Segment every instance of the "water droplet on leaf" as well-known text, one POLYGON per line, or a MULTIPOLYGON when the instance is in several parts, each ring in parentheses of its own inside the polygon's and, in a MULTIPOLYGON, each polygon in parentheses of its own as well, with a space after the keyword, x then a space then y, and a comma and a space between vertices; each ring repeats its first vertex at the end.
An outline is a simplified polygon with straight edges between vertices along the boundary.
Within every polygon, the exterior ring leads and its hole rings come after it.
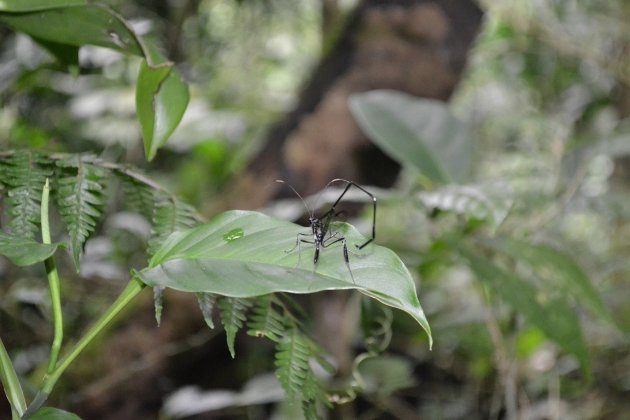
POLYGON ((244 232, 242 228, 236 228, 231 230, 223 235, 223 239, 227 242, 231 242, 244 236, 244 232))

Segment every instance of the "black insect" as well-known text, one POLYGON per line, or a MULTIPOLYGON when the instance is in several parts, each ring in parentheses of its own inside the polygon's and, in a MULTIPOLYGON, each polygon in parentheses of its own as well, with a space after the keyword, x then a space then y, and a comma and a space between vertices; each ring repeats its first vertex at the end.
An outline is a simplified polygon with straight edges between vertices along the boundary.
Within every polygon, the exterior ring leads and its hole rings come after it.
POLYGON ((343 191, 328 211, 318 218, 308 206, 303 198, 291 185, 281 180, 275 180, 280 183, 287 184, 301 200, 309 213, 309 222, 311 230, 311 234, 303 233, 298 233, 296 239, 296 244, 292 249, 285 251, 288 253, 294 251, 296 247, 300 253, 300 243, 315 244, 315 251, 313 261, 315 267, 319 260, 320 248, 326 248, 337 243, 342 242, 344 260, 354 284, 355 282, 354 277, 350 268, 347 241, 345 237, 336 232, 332 232, 330 229, 331 222, 343 212, 336 212, 336 207, 340 202, 349 189, 353 186, 365 193, 372 199, 373 205, 372 235, 367 241, 360 245, 355 244, 357 249, 362 249, 370 243, 374 241, 375 237, 376 205, 377 200, 372 194, 356 183, 343 179, 334 179, 326 185, 324 190, 334 183, 339 182, 345 182, 346 185, 343 191))

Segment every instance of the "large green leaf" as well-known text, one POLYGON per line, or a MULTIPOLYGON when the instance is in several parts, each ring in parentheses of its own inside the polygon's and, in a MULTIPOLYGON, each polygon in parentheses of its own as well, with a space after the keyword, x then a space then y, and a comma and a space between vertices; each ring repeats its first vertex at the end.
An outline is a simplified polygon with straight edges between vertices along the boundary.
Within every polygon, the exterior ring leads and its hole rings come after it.
POLYGON ((18 237, 10 235, 0 231, 0 254, 10 259, 15 264, 21 266, 28 266, 45 260, 52 255, 61 244, 60 243, 46 244, 39 243, 30 238, 18 237))
POLYGON ((431 342, 430 327, 418 300, 414 282, 408 270, 396 254, 387 248, 372 244, 359 252, 354 245, 364 242, 364 238, 351 226, 344 223, 336 224, 330 228, 348 239, 349 267, 345 264, 341 242, 323 249, 317 267, 313 265, 313 245, 303 244, 291 252, 286 252, 295 247, 298 233, 308 233, 309 229, 285 221, 274 219, 257 212, 231 211, 217 216, 207 224, 171 235, 153 257, 148 268, 138 274, 143 282, 151 286, 161 286, 189 292, 203 292, 235 297, 248 297, 264 295, 275 292, 312 293, 324 290, 355 289, 387 305, 406 311, 425 329, 431 342))
POLYGON ((543 296, 536 288, 513 273, 507 272, 485 258, 478 255, 466 245, 460 244, 459 249, 461 254, 467 261, 478 279, 488 285, 495 291, 500 298, 513 307, 516 312, 524 316, 526 320, 539 329, 550 339, 566 351, 576 356, 585 374, 590 380, 590 365, 587 350, 583 338, 578 318, 562 296, 554 298, 543 296))
POLYGON ((188 104, 189 98, 188 87, 172 64, 158 67, 151 67, 145 60, 140 67, 136 89, 136 105, 138 117, 142 129, 146 160, 153 160, 158 150, 168 139, 179 123, 188 104))
POLYGON ((599 293, 590 281, 588 277, 572 257, 546 245, 536 244, 505 238, 494 238, 483 242, 491 246, 497 251, 506 254, 516 260, 526 264, 543 280, 541 284, 549 288, 557 289, 572 296, 582 304, 589 308, 594 314, 611 323, 616 324, 603 302, 599 293))
POLYGON ((472 161, 473 141, 468 130, 456 117, 452 115, 444 103, 436 100, 418 98, 404 93, 388 90, 377 90, 369 92, 351 95, 350 108, 357 122, 368 136, 386 153, 399 162, 416 170, 434 182, 442 184, 458 181, 465 181, 470 175, 472 161))
POLYGON ((0 12, 23 12, 43 10, 53 8, 67 6, 86 5, 88 0, 0 0, 0 12))
POLYGON ((76 46, 95 45, 113 49, 141 56, 145 55, 141 42, 133 31, 121 17, 107 7, 96 5, 60 7, 24 13, 0 13, 0 21, 17 30, 25 33, 35 38, 56 43, 76 46))

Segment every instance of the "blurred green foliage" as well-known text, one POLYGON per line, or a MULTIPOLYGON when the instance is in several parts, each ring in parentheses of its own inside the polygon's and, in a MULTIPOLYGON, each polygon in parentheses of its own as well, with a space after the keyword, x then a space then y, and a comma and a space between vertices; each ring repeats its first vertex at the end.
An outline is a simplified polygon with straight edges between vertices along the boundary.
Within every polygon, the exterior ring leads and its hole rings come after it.
MULTIPOLYGON (((630 363, 626 336, 578 306, 573 315, 580 321, 595 380, 586 386, 579 375, 579 365, 507 304, 494 298, 492 289, 477 281, 444 237, 447 233, 466 240, 477 235, 505 235, 562 250, 587 274, 615 321, 627 332, 630 328, 630 298, 628 161, 630 150, 630 65, 628 61, 630 8, 626 1, 554 0, 482 1, 487 17, 451 108, 477 142, 473 156, 474 181, 503 198, 511 191, 509 212, 492 227, 478 223, 492 212, 495 196, 478 202, 489 203, 487 212, 469 204, 450 205, 461 192, 452 186, 449 190, 419 189, 416 178, 404 171, 397 189, 383 192, 378 217, 379 243, 393 247, 418 274, 422 301, 437 341, 431 354, 421 333, 408 319, 394 315, 391 348, 402 357, 364 366, 371 379, 384 381, 392 393, 378 394, 379 402, 402 395, 418 397, 417 413, 426 418, 461 418, 482 412, 498 418, 508 398, 527 401, 530 412, 552 412, 558 418, 614 418, 629 412, 627 367, 630 363), (391 369, 414 370, 414 377, 437 386, 408 389, 414 384, 405 375, 390 379, 391 369), (404 194, 411 190, 425 194, 420 204, 410 202, 404 194), (517 384, 515 394, 508 394, 508 384, 517 384)), ((281 0, 254 1, 130 2, 112 0, 108 3, 126 17, 137 17, 136 30, 159 38, 187 80, 192 81, 191 104, 183 122, 149 171, 200 209, 210 208, 228 180, 237 175, 255 151, 265 127, 294 103, 298 89, 321 50, 317 2, 281 0)), ((45 148, 49 151, 95 151, 143 166, 139 128, 134 117, 133 92, 138 60, 92 46, 80 50, 81 76, 70 76, 28 38, 4 31, 0 42, 0 145, 4 148, 45 148)), ((25 271, 12 283, 0 283, 0 311, 3 327, 16 332, 10 343, 22 346, 20 373, 29 372, 45 357, 23 331, 45 338, 46 305, 41 286, 34 279, 42 273, 25 271)), ((110 280, 143 257, 141 240, 131 251, 134 225, 114 208, 105 232, 99 230, 83 264, 96 277, 110 280)), ((541 298, 552 296, 557 283, 537 284, 534 270, 498 250, 486 256, 502 270, 537 285, 541 298)), ((83 308, 81 302, 86 286, 76 282, 67 289, 70 325, 80 327, 95 308, 83 308)), ((96 297, 105 300, 111 293, 106 283, 98 283, 96 297)), ((393 410, 385 403, 379 410, 393 410)))

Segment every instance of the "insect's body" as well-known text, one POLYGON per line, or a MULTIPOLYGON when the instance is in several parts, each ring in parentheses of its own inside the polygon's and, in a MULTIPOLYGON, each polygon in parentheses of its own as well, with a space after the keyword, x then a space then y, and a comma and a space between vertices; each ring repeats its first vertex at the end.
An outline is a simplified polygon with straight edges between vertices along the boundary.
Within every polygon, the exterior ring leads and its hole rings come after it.
MULTIPOLYGON (((363 248, 375 239, 375 226, 376 198, 365 189, 351 181, 340 179, 333 179, 327 186, 335 182, 341 181, 347 184, 341 195, 326 213, 320 218, 315 217, 313 213, 309 209, 305 201, 304 203, 310 213, 309 222, 313 241, 303 238, 311 235, 304 233, 299 233, 296 238, 296 245, 291 249, 286 252, 291 252, 297 247, 300 253, 300 243, 315 244, 315 251, 313 261, 315 267, 319 261, 320 248, 325 248, 341 241, 343 245, 343 254, 345 262, 354 284, 354 277, 350 268, 347 245, 347 241, 345 237, 337 234, 337 232, 331 234, 326 237, 329 232, 330 224, 333 218, 339 215, 335 209, 350 187, 354 186, 370 196, 373 201, 373 214, 372 237, 361 245, 354 245, 359 249, 363 248)), ((297 191, 290 185, 288 186, 304 201, 297 191)), ((285 182, 280 180, 277 182, 285 182)))

